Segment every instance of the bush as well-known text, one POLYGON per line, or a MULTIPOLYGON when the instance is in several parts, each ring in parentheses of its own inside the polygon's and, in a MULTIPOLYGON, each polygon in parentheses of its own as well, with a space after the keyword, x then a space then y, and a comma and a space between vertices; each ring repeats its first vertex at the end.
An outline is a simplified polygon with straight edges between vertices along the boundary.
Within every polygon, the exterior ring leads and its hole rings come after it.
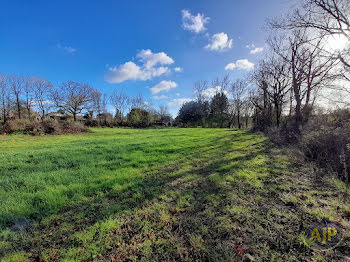
POLYGON ((24 132, 25 132, 27 124, 28 125, 30 125, 30 122, 25 120, 11 120, 13 121, 8 121, 3 125, 3 129, 2 131, 7 133, 24 132))
POLYGON ((326 168, 336 173, 344 180, 350 183, 350 150, 349 146, 350 142, 350 110, 339 110, 330 114, 317 117, 315 117, 304 127, 303 134, 300 145, 303 152, 308 160, 316 162, 319 167, 326 168))
POLYGON ((149 127, 152 122, 152 118, 151 114, 147 111, 143 109, 137 108, 133 108, 127 116, 128 125, 132 127, 149 127))
POLYGON ((62 129, 60 124, 56 121, 54 120, 45 120, 41 122, 41 127, 42 131, 46 134, 60 134, 62 133, 62 129))
POLYGON ((84 124, 77 122, 63 122, 62 127, 63 131, 61 132, 66 133, 76 133, 87 132, 88 130, 84 125, 84 124))
POLYGON ((5 123, 1 128, 1 132, 12 133, 18 132, 21 133, 35 135, 51 134, 53 135, 73 133, 77 133, 86 132, 87 128, 81 123, 75 122, 59 122, 55 120, 45 120, 41 122, 37 121, 33 121, 31 122, 23 120, 13 120, 5 123))

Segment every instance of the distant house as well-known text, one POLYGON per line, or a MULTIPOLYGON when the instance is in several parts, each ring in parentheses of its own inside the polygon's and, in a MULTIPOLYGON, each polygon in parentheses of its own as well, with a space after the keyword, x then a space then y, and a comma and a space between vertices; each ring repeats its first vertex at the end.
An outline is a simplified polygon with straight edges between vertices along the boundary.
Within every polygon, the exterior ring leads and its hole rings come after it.
POLYGON ((159 119, 154 121, 154 125, 158 126, 162 126, 169 127, 174 125, 174 119, 170 116, 163 116, 159 119))

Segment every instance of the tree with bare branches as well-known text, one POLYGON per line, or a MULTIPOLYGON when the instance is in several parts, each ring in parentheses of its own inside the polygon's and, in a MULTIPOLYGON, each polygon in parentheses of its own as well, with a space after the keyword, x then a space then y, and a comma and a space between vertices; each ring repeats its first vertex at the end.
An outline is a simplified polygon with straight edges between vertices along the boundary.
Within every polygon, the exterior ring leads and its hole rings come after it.
POLYGON ((199 80, 194 83, 193 92, 195 96, 197 102, 201 103, 206 100, 205 94, 205 90, 209 88, 209 84, 207 80, 199 80))
POLYGON ((35 104, 38 109, 40 114, 42 121, 49 110, 52 106, 53 102, 50 100, 50 96, 53 86, 47 79, 40 77, 35 77, 31 79, 31 80, 34 93, 35 104))
POLYGON ((92 100, 92 93, 93 89, 87 84, 82 83, 69 80, 64 82, 63 82, 59 88, 55 88, 52 93, 52 97, 57 107, 61 108, 67 112, 73 115, 74 121, 78 120, 77 119, 77 115, 83 111, 88 109, 88 105, 92 100))
POLYGON ((301 124, 307 120, 310 113, 316 100, 318 92, 329 83, 340 76, 336 74, 331 70, 335 67, 336 60, 324 55, 322 46, 324 43, 322 38, 314 39, 310 39, 306 30, 302 29, 303 30, 293 30, 289 35, 280 37, 271 37, 268 42, 273 51, 277 54, 290 69, 290 79, 294 97, 295 105, 295 124, 298 131, 301 124))
MULTIPOLYGON (((350 72, 350 1, 346 0, 304 0, 302 6, 296 9, 285 19, 274 19, 269 21, 269 26, 276 29, 299 30, 311 29, 312 31, 308 33, 315 35, 315 32, 322 36, 330 36, 325 38, 325 41, 329 41, 331 36, 332 37, 338 36, 337 41, 341 41, 345 44, 343 48, 336 50, 330 50, 329 46, 323 46, 322 49, 335 59, 339 59, 348 73, 350 72)), ((349 80, 350 80, 345 74, 344 76, 349 80)))
POLYGON ((7 117, 9 113, 9 104, 10 96, 7 84, 7 78, 4 74, 0 73, 0 99, 1 107, 2 119, 5 123, 7 121, 7 117))
POLYGON ((110 101, 113 106, 114 106, 116 113, 116 118, 122 122, 124 118, 125 111, 127 110, 129 98, 125 93, 116 90, 111 94, 110 99, 110 101))
POLYGON ((22 116, 21 113, 21 98, 24 87, 23 88, 24 82, 24 78, 21 76, 20 76, 13 75, 8 77, 8 80, 10 88, 15 99, 15 101, 17 112, 18 117, 20 120, 22 116))
POLYGON ((34 97, 33 88, 33 78, 31 77, 25 77, 24 80, 24 92, 25 98, 24 102, 28 119, 31 120, 31 110, 33 102, 34 97))
POLYGON ((287 96, 290 92, 290 83, 291 85, 290 72, 291 70, 290 63, 286 63, 282 58, 272 53, 268 58, 262 61, 259 65, 260 69, 264 72, 266 84, 267 84, 267 94, 269 95, 270 99, 274 106, 274 110, 276 123, 277 126, 280 126, 282 112, 284 104, 287 102, 287 96))
POLYGON ((244 104, 244 100, 247 90, 247 82, 241 79, 237 79, 236 81, 231 84, 230 90, 229 92, 232 98, 232 102, 233 106, 234 114, 237 118, 237 124, 239 129, 241 129, 242 125, 241 121, 242 113, 242 109, 244 104))

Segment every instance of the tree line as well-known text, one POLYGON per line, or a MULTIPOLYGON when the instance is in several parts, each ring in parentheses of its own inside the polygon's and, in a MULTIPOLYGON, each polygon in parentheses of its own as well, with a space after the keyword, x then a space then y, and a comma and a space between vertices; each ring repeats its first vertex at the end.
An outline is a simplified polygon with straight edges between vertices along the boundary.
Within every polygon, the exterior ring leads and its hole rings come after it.
POLYGON ((149 103, 145 100, 141 94, 132 97, 120 91, 114 91, 111 95, 107 95, 92 87, 89 84, 70 80, 65 81, 56 87, 48 80, 42 77, 29 77, 14 75, 6 75, 0 72, 0 110, 1 114, 0 119, 4 123, 10 120, 18 119, 31 121, 36 120, 45 120, 50 112, 56 111, 67 116, 72 118, 73 121, 77 121, 79 116, 83 115, 84 122, 92 124, 95 120, 95 125, 111 124, 120 125, 125 125, 132 123, 138 126, 148 126, 154 121, 170 121, 171 119, 167 106, 160 106, 158 110, 151 108, 149 103), (114 116, 109 113, 107 109, 108 104, 112 105, 116 113, 114 116), (143 119, 142 115, 146 116, 143 119))
POLYGON ((245 80, 239 79, 232 81, 227 74, 223 78, 218 77, 210 83, 207 81, 197 81, 194 85, 193 92, 195 96, 194 100, 183 104, 179 111, 178 115, 176 119, 179 124, 185 126, 219 127, 247 127, 250 125, 252 114, 252 107, 248 96, 249 88, 248 84, 245 80))

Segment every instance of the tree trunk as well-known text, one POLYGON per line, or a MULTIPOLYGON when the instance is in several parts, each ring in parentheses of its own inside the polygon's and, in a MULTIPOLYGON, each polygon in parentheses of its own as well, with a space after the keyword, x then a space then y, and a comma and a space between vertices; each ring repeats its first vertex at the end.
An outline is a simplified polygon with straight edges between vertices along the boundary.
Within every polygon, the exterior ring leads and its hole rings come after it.
POLYGON ((30 121, 31 119, 31 113, 29 105, 27 108, 28 113, 28 117, 30 121))
POLYGON ((5 97, 2 102, 3 112, 3 120, 5 124, 6 122, 7 119, 6 118, 6 112, 5 101, 5 97))
POLYGON ((21 119, 21 115, 20 104, 19 97, 20 96, 16 95, 16 99, 17 105, 18 115, 19 119, 21 119))
POLYGON ((295 107, 295 126, 298 132, 300 131, 300 127, 302 122, 302 118, 301 105, 301 100, 299 94, 295 93, 296 106, 295 107))
POLYGON ((240 110, 237 110, 237 114, 238 128, 241 129, 240 115, 240 110))

